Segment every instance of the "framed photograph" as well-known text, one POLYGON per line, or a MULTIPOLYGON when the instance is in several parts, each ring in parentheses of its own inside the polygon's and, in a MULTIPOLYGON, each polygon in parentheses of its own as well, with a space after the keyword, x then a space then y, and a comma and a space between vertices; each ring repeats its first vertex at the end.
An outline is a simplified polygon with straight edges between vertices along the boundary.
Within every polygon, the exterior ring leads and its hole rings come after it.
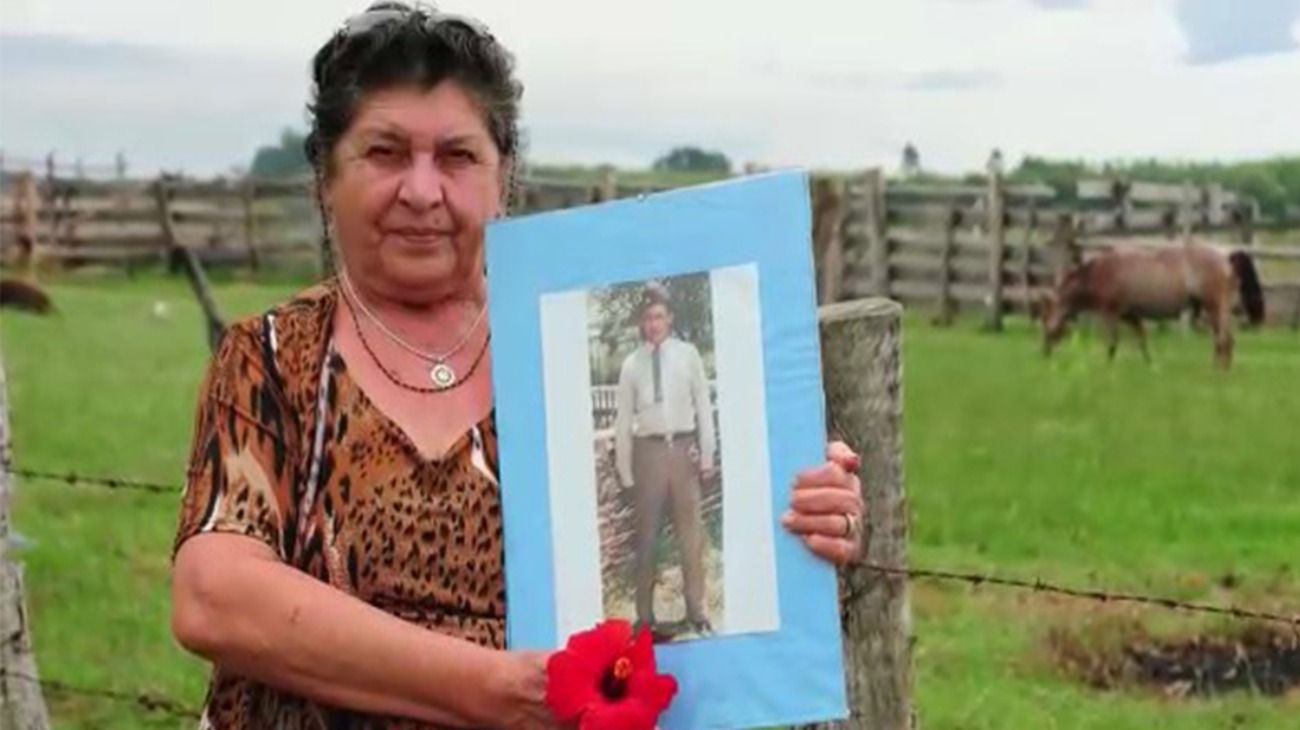
POLYGON ((825 431, 811 254, 808 180, 803 173, 780 173, 504 221, 488 227, 487 266, 506 546, 508 644, 513 648, 550 649, 606 618, 623 618, 651 630, 660 667, 677 677, 680 692, 661 722, 666 729, 764 727, 846 716, 835 575, 778 525, 796 471, 824 460, 825 431))

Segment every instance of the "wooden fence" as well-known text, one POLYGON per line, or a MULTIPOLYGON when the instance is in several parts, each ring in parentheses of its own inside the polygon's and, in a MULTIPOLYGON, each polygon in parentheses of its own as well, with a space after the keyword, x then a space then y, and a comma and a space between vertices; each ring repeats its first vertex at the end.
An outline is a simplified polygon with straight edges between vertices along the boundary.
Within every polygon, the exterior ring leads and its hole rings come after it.
MULTIPOLYGON (((197 180, 170 175, 149 179, 127 179, 123 160, 113 168, 117 173, 106 178, 107 168, 57 165, 48 159, 44 174, 32 169, 0 170, 0 256, 14 267, 101 264, 124 268, 128 273, 139 266, 171 261, 178 251, 169 245, 171 240, 196 256, 203 266, 240 266, 256 270, 264 266, 296 262, 325 265, 328 253, 320 250, 320 227, 310 179, 278 180, 240 178, 197 180)), ((611 173, 598 184, 530 177, 521 178, 512 197, 512 210, 525 213, 577 206, 656 191, 663 187, 623 184, 611 173)))
MULTIPOLYGON (((1007 184, 995 173, 983 185, 932 185, 887 183, 875 169, 848 178, 819 178, 813 186, 814 250, 818 264, 819 296, 823 303, 865 296, 885 296, 909 305, 932 308, 937 323, 948 323, 959 309, 978 308, 985 312, 989 328, 998 330, 1007 311, 1030 311, 1039 292, 1088 249, 1113 245, 1118 238, 1135 245, 1169 245, 1187 235, 1228 237, 1261 261, 1300 262, 1300 248, 1254 245, 1256 228, 1282 229, 1286 225, 1260 220, 1254 204, 1216 186, 1168 185, 1087 179, 1078 183, 1074 200, 1066 201, 1048 186, 1007 184)), ((1264 267, 1264 285, 1276 320, 1300 322, 1300 272, 1275 277, 1264 267)))
MULTIPOLYGON (((1257 230, 1300 230, 1300 221, 1262 221, 1255 202, 1219 187, 1101 179, 1079 181, 1068 200, 1049 186, 1007 184, 996 172, 975 185, 886 181, 878 169, 848 176, 817 175, 813 185, 813 236, 821 302, 871 295, 889 297, 911 306, 932 308, 937 322, 946 324, 961 309, 980 308, 992 329, 999 329, 1006 311, 1029 311, 1037 295, 1067 265, 1104 237, 1176 240, 1188 234, 1209 235, 1247 247, 1263 261, 1300 262, 1298 249, 1255 245, 1257 230)), ((67 170, 50 165, 44 177, 30 170, 4 176, 0 191, 0 255, 15 268, 34 261, 73 265, 100 263, 126 268, 163 261, 177 267, 181 257, 192 254, 203 267, 231 265, 255 269, 288 261, 328 268, 328 251, 321 251, 319 226, 309 180, 220 179, 199 181, 166 176, 151 180, 125 179, 120 161, 111 180, 65 176, 67 170)), ((610 172, 596 184, 523 175, 513 194, 512 210, 525 213, 577 206, 658 191, 663 187, 627 184, 610 172)), ((1262 267, 1271 320, 1300 323, 1300 266, 1262 267)))
POLYGON ((173 260, 177 244, 192 252, 205 265, 239 265, 255 268, 289 257, 312 259, 318 250, 315 217, 303 184, 271 181, 215 179, 201 182, 167 175, 148 180, 39 177, 28 170, 6 175, 0 202, 0 252, 14 266, 108 264, 131 270, 140 265, 173 260))

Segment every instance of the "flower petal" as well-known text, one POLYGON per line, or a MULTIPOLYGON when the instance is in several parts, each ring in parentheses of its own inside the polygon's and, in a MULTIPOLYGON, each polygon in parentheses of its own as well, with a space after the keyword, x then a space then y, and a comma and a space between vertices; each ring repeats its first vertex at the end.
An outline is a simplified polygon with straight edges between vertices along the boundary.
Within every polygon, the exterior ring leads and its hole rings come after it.
POLYGON ((589 706, 581 719, 579 730, 655 730, 657 715, 643 703, 626 699, 618 702, 599 702, 589 706))
POLYGON ((611 619, 601 623, 591 630, 576 633, 569 638, 566 650, 584 655, 593 659, 603 668, 613 663, 626 649, 632 633, 630 623, 620 619, 611 619))
POLYGON ((645 704, 648 710, 654 712, 656 716, 668 707, 678 688, 675 678, 669 674, 656 674, 650 671, 634 672, 628 683, 628 697, 640 703, 645 704))
POLYGON ((589 704, 600 698, 599 685, 601 675, 595 669, 589 658, 569 651, 561 651, 551 655, 547 662, 547 677, 545 702, 555 716, 562 721, 569 722, 575 719, 589 704))

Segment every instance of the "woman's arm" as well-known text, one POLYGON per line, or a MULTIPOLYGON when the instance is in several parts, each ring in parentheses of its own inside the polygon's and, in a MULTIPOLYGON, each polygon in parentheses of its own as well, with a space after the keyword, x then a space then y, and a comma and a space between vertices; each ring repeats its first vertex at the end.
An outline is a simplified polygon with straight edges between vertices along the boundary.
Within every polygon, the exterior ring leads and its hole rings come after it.
POLYGON ((544 728, 554 726, 545 704, 545 654, 498 651, 430 631, 390 615, 282 563, 270 547, 255 539, 228 533, 204 533, 186 540, 176 556, 173 578, 173 633, 185 648, 230 671, 325 704, 370 713, 408 717, 433 723, 463 727, 544 728))

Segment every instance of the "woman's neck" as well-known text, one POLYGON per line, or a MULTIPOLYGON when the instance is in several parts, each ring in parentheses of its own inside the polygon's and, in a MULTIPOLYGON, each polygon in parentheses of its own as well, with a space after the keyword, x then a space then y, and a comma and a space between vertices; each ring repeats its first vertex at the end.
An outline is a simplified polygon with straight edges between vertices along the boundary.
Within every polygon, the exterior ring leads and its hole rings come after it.
POLYGON ((340 286, 343 295, 351 297, 359 310, 358 315, 365 318, 368 314, 379 320, 382 325, 413 345, 435 351, 452 347, 464 336, 471 327, 482 326, 478 322, 485 306, 486 294, 484 281, 480 278, 445 292, 441 292, 426 299, 395 298, 376 288, 369 288, 340 270, 340 286))

